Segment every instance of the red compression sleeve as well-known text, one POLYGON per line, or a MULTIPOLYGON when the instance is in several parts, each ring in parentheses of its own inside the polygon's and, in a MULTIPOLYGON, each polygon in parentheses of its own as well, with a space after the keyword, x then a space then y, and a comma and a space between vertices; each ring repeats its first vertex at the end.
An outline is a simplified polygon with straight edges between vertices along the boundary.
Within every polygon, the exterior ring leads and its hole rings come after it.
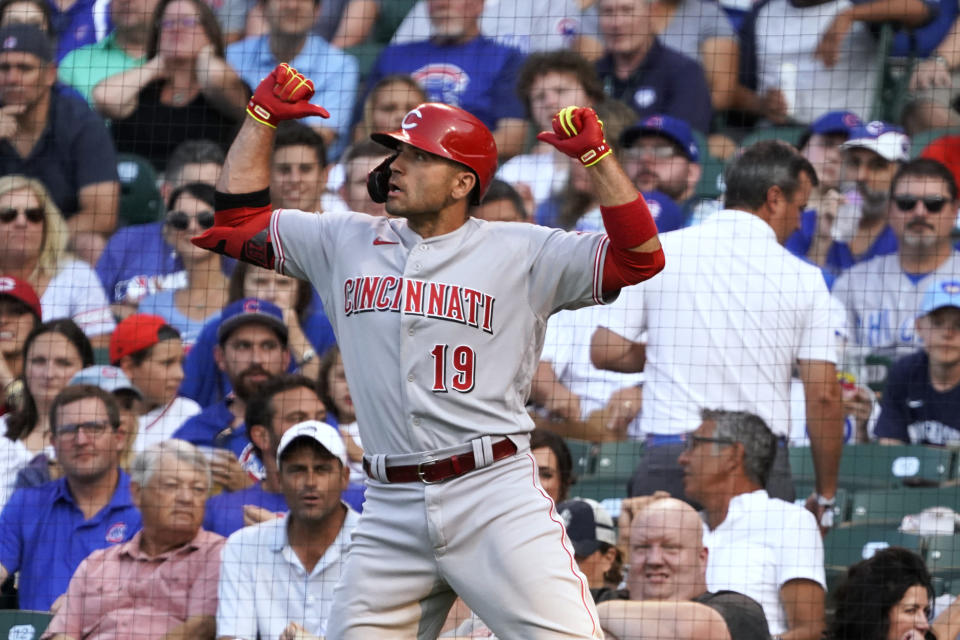
POLYGON ((629 249, 639 246, 657 235, 656 225, 643 197, 639 194, 637 199, 629 203, 612 207, 601 207, 601 212, 610 243, 604 262, 602 288, 604 292, 619 290, 620 288, 641 282, 652 277, 663 269, 665 262, 663 251, 659 248, 652 252, 636 252, 629 249))
POLYGON ((190 239, 196 246, 236 258, 254 265, 270 269, 274 268, 275 256, 268 230, 272 211, 268 188, 260 191, 243 194, 228 194, 217 191, 215 195, 215 207, 214 226, 203 234, 190 239))

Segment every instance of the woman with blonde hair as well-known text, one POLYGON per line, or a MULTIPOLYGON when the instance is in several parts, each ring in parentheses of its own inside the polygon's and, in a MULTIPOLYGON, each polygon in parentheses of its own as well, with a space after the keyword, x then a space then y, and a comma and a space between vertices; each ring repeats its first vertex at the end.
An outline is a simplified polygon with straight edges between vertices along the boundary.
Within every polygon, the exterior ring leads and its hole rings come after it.
POLYGON ((77 259, 67 250, 69 235, 65 221, 46 188, 37 180, 19 175, 8 175, 0 178, 0 235, 4 240, 0 244, 0 274, 18 277, 28 282, 39 295, 44 320, 56 318, 72 318, 96 346, 106 346, 115 324, 104 289, 92 267, 87 263, 77 259))

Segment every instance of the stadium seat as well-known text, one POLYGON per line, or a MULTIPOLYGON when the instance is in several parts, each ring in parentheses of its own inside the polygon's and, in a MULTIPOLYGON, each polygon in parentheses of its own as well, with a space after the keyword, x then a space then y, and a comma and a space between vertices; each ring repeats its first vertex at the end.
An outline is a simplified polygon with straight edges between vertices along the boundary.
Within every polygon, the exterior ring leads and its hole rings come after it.
MULTIPOLYGON (((936 486, 954 476, 954 455, 950 450, 912 445, 894 446, 884 446, 872 444, 844 445, 839 472, 839 486, 851 491, 867 489, 879 489, 906 486, 936 486)), ((812 484, 814 479, 812 458, 808 447, 790 448, 790 462, 795 483, 799 486, 812 484)))
POLYGON ((702 171, 701 176, 696 185, 694 194, 697 199, 715 199, 720 197, 725 190, 725 186, 723 181, 725 165, 725 161, 710 155, 706 154, 701 156, 700 162, 702 171))
POLYGON ((640 441, 623 441, 619 442, 609 442, 598 445, 596 453, 596 463, 591 477, 604 478, 630 478, 642 459, 644 451, 644 443, 640 441))
POLYGON ((0 638, 18 640, 34 640, 39 639, 49 624, 53 617, 52 613, 46 612, 19 610, 0 610, 0 638))
POLYGON ((911 158, 919 157, 922 152, 927 146, 940 137, 948 135, 960 135, 960 128, 947 128, 943 129, 936 129, 918 133, 911 138, 911 158))
POLYGON ((884 490, 868 490, 855 492, 851 499, 850 521, 854 524, 885 524, 898 525, 905 515, 916 514, 927 508, 939 506, 947 506, 954 508, 960 504, 960 487, 953 487, 907 488, 884 490))
POLYGON ((596 462, 596 444, 588 441, 569 438, 564 441, 570 450, 573 464, 572 469, 573 475, 578 478, 583 477, 592 473, 596 462))
POLYGON ((613 478, 586 477, 579 480, 576 484, 571 487, 570 492, 571 497, 589 498, 601 502, 609 500, 627 497, 627 483, 629 479, 613 478))
POLYGON ((937 536, 927 536, 924 541, 926 551, 925 555, 927 567, 932 575, 954 582, 960 579, 960 535, 939 535, 937 536))
POLYGON ((746 148, 758 142, 765 140, 780 140, 796 146, 807 129, 803 126, 778 126, 772 127, 760 128, 756 130, 744 137, 740 144, 741 148, 746 148))
POLYGON ((895 527, 867 525, 841 525, 829 531, 824 539, 824 563, 827 576, 828 590, 832 589, 850 565, 873 556, 877 551, 892 546, 903 547, 922 555, 923 545, 923 537, 901 533, 895 527))
POLYGON ((128 153, 119 153, 117 167, 121 191, 118 215, 118 226, 126 226, 154 222, 160 219, 164 208, 158 186, 157 174, 150 162, 141 156, 128 153))

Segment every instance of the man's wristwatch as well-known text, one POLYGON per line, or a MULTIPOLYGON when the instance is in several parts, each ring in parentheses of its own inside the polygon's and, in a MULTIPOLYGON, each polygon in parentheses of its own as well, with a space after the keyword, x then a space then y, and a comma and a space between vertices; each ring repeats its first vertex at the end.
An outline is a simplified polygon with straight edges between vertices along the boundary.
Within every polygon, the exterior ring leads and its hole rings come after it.
POLYGON ((819 494, 816 494, 817 503, 819 506, 824 508, 824 510, 820 517, 820 526, 827 528, 831 528, 834 524, 834 508, 836 504, 836 498, 834 497, 828 498, 819 494))
POLYGON ((303 366, 313 360, 317 355, 316 351, 312 347, 308 347, 303 353, 301 357, 299 362, 299 366, 303 366))

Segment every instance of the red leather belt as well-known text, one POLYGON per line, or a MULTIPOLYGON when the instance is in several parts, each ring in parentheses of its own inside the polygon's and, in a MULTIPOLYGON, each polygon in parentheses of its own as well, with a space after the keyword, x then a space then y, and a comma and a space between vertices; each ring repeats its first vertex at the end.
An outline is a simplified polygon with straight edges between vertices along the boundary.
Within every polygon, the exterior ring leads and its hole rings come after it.
MULTIPOLYGON (((477 468, 474 455, 472 451, 461 454, 457 454, 440 460, 425 462, 415 465, 390 466, 386 468, 386 475, 389 482, 398 483, 421 482, 425 484, 436 484, 463 475, 477 468)), ((493 461, 497 461, 517 453, 517 447, 508 437, 492 445, 493 461)), ((365 457, 363 464, 364 471, 372 478, 369 462, 365 457)))

